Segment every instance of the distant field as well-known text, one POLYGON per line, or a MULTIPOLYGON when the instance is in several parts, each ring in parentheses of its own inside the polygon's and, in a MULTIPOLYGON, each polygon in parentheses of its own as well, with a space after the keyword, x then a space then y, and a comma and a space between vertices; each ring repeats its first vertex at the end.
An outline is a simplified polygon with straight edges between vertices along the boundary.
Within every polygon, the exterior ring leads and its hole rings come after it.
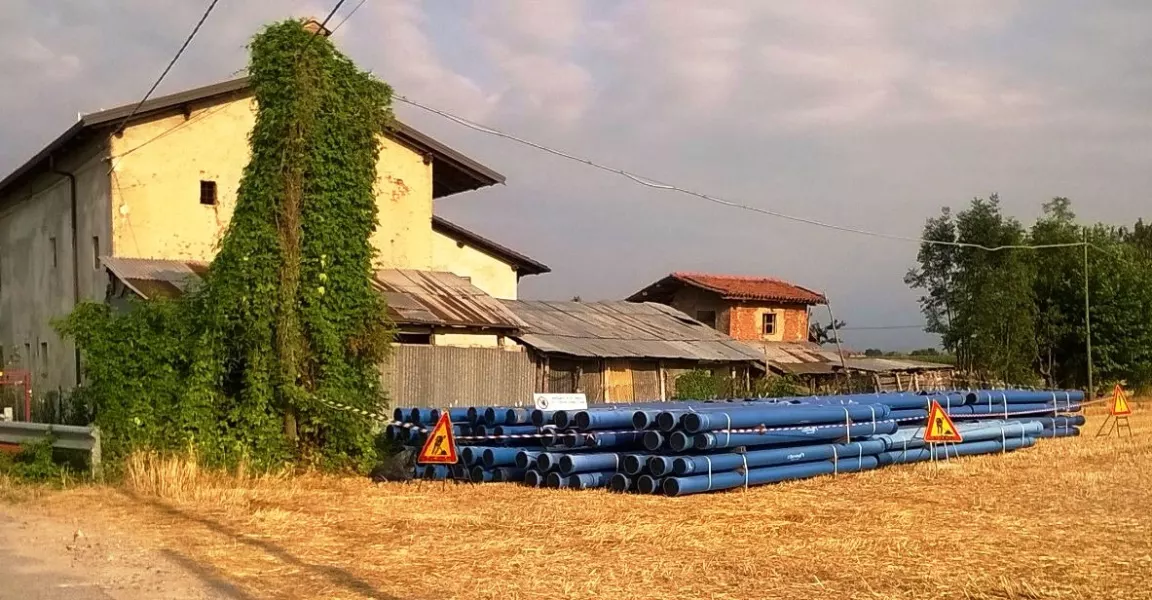
POLYGON ((137 491, 94 487, 37 495, 20 509, 77 521, 77 527, 109 527, 209 571, 251 598, 560 599, 801 599, 890 598, 913 599, 1152 598, 1152 418, 1147 407, 1132 418, 1135 439, 1093 438, 1102 416, 1092 416, 1081 438, 1051 440, 1017 453, 903 467, 678 499, 592 492, 533 490, 510 484, 471 486, 398 484, 374 485, 364 479, 311 477, 235 481, 175 468, 154 482, 137 481, 137 491))

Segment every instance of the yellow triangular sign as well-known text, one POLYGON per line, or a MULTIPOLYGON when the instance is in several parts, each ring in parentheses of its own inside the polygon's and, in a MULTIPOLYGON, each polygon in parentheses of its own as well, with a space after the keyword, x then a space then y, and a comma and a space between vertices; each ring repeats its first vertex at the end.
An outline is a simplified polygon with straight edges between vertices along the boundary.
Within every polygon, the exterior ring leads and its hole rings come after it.
POLYGON ((417 464, 453 464, 457 462, 457 454, 452 424, 447 409, 441 413, 440 418, 426 440, 417 459, 417 464))
POLYGON ((932 401, 928 416, 923 441, 931 443, 957 443, 962 442, 962 437, 949 415, 936 401, 932 401))
POLYGON ((1114 388, 1113 395, 1109 406, 1111 416, 1127 416, 1133 414, 1125 392, 1118 383, 1114 388))

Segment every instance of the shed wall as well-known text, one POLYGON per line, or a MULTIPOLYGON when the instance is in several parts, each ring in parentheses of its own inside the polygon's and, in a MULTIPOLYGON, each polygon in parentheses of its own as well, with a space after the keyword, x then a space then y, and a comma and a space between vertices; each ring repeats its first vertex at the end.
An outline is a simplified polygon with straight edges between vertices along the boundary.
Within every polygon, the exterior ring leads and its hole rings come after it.
MULTIPOLYGON (((76 377, 75 346, 58 335, 50 322, 68 314, 74 305, 70 182, 66 176, 44 173, 0 196, 0 338, 1 370, 7 365, 33 371, 33 388, 42 391, 72 388, 76 377)), ((77 244, 80 299, 99 301, 104 298, 108 281, 103 269, 97 267, 97 256, 111 252, 111 226, 108 218, 110 199, 106 139, 93 139, 58 159, 56 168, 75 173, 77 180, 77 244)))

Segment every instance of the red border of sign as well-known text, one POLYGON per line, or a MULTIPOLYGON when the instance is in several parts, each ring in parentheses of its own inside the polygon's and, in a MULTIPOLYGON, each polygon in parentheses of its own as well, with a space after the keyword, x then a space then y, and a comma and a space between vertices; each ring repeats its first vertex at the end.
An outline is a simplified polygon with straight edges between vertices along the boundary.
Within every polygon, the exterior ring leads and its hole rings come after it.
POLYGON ((456 445, 453 429, 448 410, 444 410, 436 424, 429 434, 417 458, 417 464, 455 464, 458 460, 456 445), (428 454, 437 435, 442 429, 447 437, 448 451, 448 456, 432 456, 428 454))
POLYGON ((1119 384, 1116 384, 1113 394, 1113 397, 1109 404, 1109 408, 1111 416, 1128 416, 1133 414, 1130 402, 1128 400, 1127 395, 1119 384), (1123 396, 1126 410, 1122 412, 1116 410, 1117 398, 1123 396))
POLYGON ((933 400, 930 408, 925 426, 924 441, 931 443, 957 443, 962 442, 962 436, 955 424, 947 413, 939 403, 933 400), (936 415, 938 415, 943 418, 951 428, 955 435, 948 437, 936 437, 931 435, 931 425, 936 415))

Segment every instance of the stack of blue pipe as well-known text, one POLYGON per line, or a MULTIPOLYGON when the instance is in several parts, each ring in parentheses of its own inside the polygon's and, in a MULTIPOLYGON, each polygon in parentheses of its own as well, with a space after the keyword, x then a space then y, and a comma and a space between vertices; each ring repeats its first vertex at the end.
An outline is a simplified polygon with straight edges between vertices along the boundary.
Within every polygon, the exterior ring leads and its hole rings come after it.
MULTIPOLYGON (((451 478, 482 482, 521 481, 532 487, 588 489, 595 488, 677 496, 877 468, 890 465, 1011 451, 1035 445, 1038 439, 1079 435, 1085 417, 1078 414, 1084 393, 1074 391, 978 390, 927 393, 894 393, 599 405, 576 411, 548 411, 502 406, 450 409, 461 459, 455 466, 417 467, 417 476, 435 479, 451 478), (937 402, 952 417, 963 438, 962 444, 930 445, 923 443, 925 422, 931 402, 937 402)), ((441 415, 436 409, 398 409, 386 435, 415 447, 424 441, 419 428, 429 429, 441 415)))

